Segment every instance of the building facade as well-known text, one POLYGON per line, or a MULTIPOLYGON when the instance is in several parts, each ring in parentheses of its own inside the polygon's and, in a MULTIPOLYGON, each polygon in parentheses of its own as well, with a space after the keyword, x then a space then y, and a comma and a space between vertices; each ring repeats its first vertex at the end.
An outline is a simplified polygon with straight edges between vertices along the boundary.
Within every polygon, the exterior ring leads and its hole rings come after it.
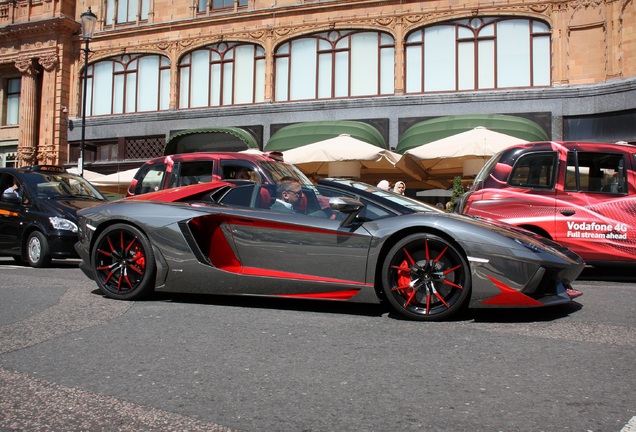
MULTIPOLYGON (((270 137, 284 126, 301 122, 355 120, 377 127, 388 148, 398 148, 401 136, 416 123, 443 116, 502 114, 521 117, 537 123, 552 140, 624 141, 636 143, 636 11, 633 0, 514 1, 304 0, 81 0, 0 0, 0 66, 2 115, 0 125, 0 165, 77 164, 82 128, 85 134, 85 169, 108 173, 140 165, 142 161, 161 154, 168 139, 177 132, 194 128, 238 127, 250 133, 265 151, 270 137), (85 71, 79 18, 90 6, 98 20, 85 71), (84 98, 86 102, 85 127, 81 121, 84 98), (85 73, 87 93, 82 94, 85 73)), ((210 141, 209 151, 222 145, 210 141)))

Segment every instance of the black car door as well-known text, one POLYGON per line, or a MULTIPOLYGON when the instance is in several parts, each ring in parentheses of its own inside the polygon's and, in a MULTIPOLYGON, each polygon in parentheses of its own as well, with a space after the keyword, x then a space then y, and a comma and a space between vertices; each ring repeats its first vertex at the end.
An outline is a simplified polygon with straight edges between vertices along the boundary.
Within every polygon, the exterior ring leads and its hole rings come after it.
MULTIPOLYGON (((4 197, 0 196, 0 251, 6 255, 20 255, 20 244, 25 226, 24 207, 21 203, 9 202, 4 197)), ((13 176, 7 172, 0 174, 0 185, 2 185, 2 189, 0 193, 4 192, 7 186, 13 184, 13 176)), ((22 186, 21 191, 23 200, 26 192, 22 186)))

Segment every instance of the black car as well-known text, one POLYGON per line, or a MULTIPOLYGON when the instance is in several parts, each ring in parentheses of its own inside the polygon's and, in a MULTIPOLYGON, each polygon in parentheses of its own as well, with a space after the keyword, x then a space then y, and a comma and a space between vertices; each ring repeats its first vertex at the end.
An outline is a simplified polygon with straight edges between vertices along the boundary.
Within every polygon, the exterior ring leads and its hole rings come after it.
POLYGON ((74 245, 78 241, 77 228, 77 211, 107 201, 103 195, 82 177, 66 172, 63 167, 44 165, 39 166, 16 168, 0 168, 0 256, 12 256, 19 263, 25 262, 34 267, 44 267, 50 264, 51 259, 77 258, 74 245))

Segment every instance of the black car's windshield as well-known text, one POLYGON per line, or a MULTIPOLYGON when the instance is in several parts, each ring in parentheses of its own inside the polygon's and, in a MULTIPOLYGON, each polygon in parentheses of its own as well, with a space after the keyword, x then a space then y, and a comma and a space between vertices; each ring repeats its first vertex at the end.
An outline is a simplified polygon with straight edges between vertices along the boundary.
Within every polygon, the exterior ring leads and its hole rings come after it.
POLYGON ((68 173, 59 173, 29 172, 24 174, 27 183, 30 190, 41 198, 88 198, 92 199, 105 200, 105 198, 98 190, 82 177, 68 173))

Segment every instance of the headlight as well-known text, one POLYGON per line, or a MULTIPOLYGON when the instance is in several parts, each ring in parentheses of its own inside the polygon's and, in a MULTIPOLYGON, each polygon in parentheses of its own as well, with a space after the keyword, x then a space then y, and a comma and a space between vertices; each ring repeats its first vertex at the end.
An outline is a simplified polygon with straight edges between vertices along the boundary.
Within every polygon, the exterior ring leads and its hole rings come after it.
POLYGON ((528 242, 528 241, 517 238, 515 238, 514 241, 532 251, 532 252, 539 253, 544 251, 545 247, 542 247, 536 244, 528 242))
POLYGON ((70 231, 76 233, 78 229, 77 225, 73 222, 67 219, 55 216, 57 217, 50 217, 49 219, 54 229, 70 231))

